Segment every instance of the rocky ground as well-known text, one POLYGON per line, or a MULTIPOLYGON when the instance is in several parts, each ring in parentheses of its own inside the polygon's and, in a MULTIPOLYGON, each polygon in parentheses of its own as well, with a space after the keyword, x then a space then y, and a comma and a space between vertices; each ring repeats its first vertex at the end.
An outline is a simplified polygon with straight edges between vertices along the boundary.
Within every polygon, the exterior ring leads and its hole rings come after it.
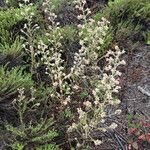
MULTIPOLYGON (((145 121, 149 124, 150 122, 150 110, 149 112, 150 106, 150 47, 146 45, 143 45, 136 49, 131 52, 128 52, 124 59, 126 60, 127 64, 125 68, 122 68, 123 74, 121 80, 120 79, 122 86, 122 90, 120 93, 120 97, 122 101, 122 103, 121 107, 124 113, 124 115, 120 118, 120 122, 126 127, 130 126, 129 125, 128 116, 130 115, 134 118, 131 120, 135 123, 140 124, 139 120, 143 119, 145 121)), ((140 149, 143 150, 148 150, 150 146, 147 142, 145 146, 144 143, 140 143, 140 149)), ((126 134, 126 139, 130 138, 129 133, 128 135, 129 128, 125 129, 126 128, 122 128, 125 130, 122 134, 126 134)), ((148 133, 149 131, 149 127, 148 125, 147 131, 148 133)))
POLYGON ((127 103, 128 112, 130 113, 134 113, 134 111, 138 112, 144 115, 150 120, 150 114, 149 110, 150 106, 150 47, 148 46, 141 46, 133 51, 132 54, 129 54, 126 59, 127 61, 126 72, 125 70, 124 77, 124 85, 122 97, 123 101, 127 103))

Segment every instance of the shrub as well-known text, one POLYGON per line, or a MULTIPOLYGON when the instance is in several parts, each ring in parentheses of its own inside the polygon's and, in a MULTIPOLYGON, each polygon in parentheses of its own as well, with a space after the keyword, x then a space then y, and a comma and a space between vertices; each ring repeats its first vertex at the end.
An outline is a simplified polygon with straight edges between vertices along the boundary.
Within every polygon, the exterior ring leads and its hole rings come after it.
POLYGON ((15 56, 13 57, 21 55, 23 46, 22 45, 23 43, 18 39, 20 38, 16 38, 16 41, 15 39, 14 43, 11 44, 9 43, 4 42, 3 44, 0 44, 0 53, 4 55, 6 55, 15 56))
POLYGON ((136 114, 134 115, 128 114, 128 136, 129 134, 128 141, 129 147, 133 148, 138 149, 141 147, 143 147, 143 142, 148 143, 146 144, 150 143, 150 134, 148 128, 149 130, 150 125, 149 120, 148 122, 146 118, 144 118, 146 117, 140 114, 136 114))
POLYGON ((134 23, 137 24, 137 23, 145 25, 148 23, 149 19, 149 11, 150 13, 149 7, 150 9, 149 1, 147 0, 140 0, 142 1, 134 0, 117 0, 113 1, 109 1, 107 10, 108 9, 106 13, 108 13, 110 21, 111 22, 113 26, 115 26, 123 20, 131 20, 133 24, 134 23))
POLYGON ((0 67, 0 90, 1 88, 0 93, 0 102, 5 96, 9 96, 15 93, 18 88, 25 87, 27 89, 29 89, 33 84, 33 82, 31 78, 31 75, 26 73, 23 73, 23 68, 13 68, 13 69, 9 71, 6 67, 0 67))
POLYGON ((22 10, 17 8, 15 9, 16 8, 12 8, 8 10, 3 11, 5 10, 1 10, 0 13, 0 21, 1 19, 0 24, 0 43, 7 42, 8 44, 11 40, 11 36, 10 38, 11 35, 9 31, 10 28, 14 25, 21 20, 22 20, 22 16, 20 15, 21 11, 22 10))
MULTIPOLYGON (((4 11, 5 10, 0 10, 0 21, 1 19, 0 26, 0 43, 9 43, 14 42, 11 40, 15 38, 14 37, 12 38, 13 35, 12 35, 11 31, 12 27, 16 25, 19 22, 25 20, 23 17, 23 15, 21 15, 21 12, 26 12, 24 11, 28 8, 25 7, 23 8, 11 8, 4 11)), ((36 15, 38 11, 37 12, 37 7, 35 6, 29 6, 29 10, 30 8, 29 12, 32 13, 34 12, 36 15)))
MULTIPOLYGON (((111 23, 111 24, 113 27, 114 32, 118 32, 116 31, 121 30, 125 27, 128 31, 128 37, 130 36, 131 37, 135 33, 139 34, 137 35, 142 35, 144 31, 146 33, 148 29, 148 25, 150 16, 150 5, 148 0, 115 0, 109 2, 107 7, 104 11, 103 14, 111 23), (139 27, 137 31, 137 26, 139 27)), ((126 39, 127 37, 125 34, 127 32, 122 32, 124 33, 119 33, 122 34, 126 39)), ((136 39, 140 41, 142 39, 136 39)), ((115 37, 117 38, 118 33, 115 37)))
POLYGON ((41 117, 40 120, 33 119, 32 116, 26 123, 26 116, 28 116, 31 112, 33 116, 33 112, 38 112, 38 109, 40 105, 41 100, 39 100, 34 96, 36 96, 36 92, 34 88, 31 88, 31 92, 30 97, 28 97, 25 95, 24 88, 20 88, 18 92, 19 92, 18 98, 14 99, 13 104, 13 105, 17 112, 19 120, 19 125, 16 127, 10 124, 6 125, 6 128, 9 133, 11 133, 11 136, 9 140, 11 141, 11 147, 15 150, 21 149, 19 150, 27 149, 31 146, 38 149, 39 150, 40 144, 44 146, 40 147, 46 148, 45 149, 50 147, 56 150, 56 148, 55 144, 49 144, 48 146, 48 142, 51 142, 53 138, 58 136, 58 134, 55 130, 54 132, 52 125, 53 127, 54 122, 52 118, 45 117, 41 117))
POLYGON ((142 1, 134 0, 116 0, 112 1, 109 1, 108 6, 101 12, 96 13, 93 18, 97 21, 103 17, 107 18, 110 22, 108 34, 108 40, 106 35, 106 37, 108 45, 106 43, 106 49, 112 42, 119 42, 119 44, 125 48, 128 48, 133 49, 139 45, 139 42, 147 41, 148 37, 148 35, 147 33, 149 29, 148 27, 149 22, 150 6, 148 1, 146 0, 140 0, 142 1))
MULTIPOLYGON (((13 7, 14 8, 18 8, 20 3, 24 3, 26 1, 22 0, 16 0, 18 1, 14 0, 6 0, 7 6, 11 8, 13 7)), ((40 5, 41 4, 43 0, 31 0, 29 1, 35 4, 39 4, 40 5)))

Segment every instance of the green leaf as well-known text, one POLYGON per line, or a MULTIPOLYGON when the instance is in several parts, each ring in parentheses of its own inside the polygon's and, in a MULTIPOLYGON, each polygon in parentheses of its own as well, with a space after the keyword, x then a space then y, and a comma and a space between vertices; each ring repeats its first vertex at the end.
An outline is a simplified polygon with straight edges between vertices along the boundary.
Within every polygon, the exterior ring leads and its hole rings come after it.
POLYGON ((88 96, 88 92, 86 91, 82 91, 84 92, 80 93, 80 98, 83 99, 84 99, 88 96))

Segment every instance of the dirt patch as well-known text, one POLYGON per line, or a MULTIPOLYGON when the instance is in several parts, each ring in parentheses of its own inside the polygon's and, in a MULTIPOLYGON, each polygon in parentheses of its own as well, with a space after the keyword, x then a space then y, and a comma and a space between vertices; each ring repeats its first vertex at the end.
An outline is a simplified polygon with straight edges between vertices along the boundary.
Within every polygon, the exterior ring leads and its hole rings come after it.
POLYGON ((145 114, 148 117, 150 117, 150 110, 149 112, 150 104, 150 96, 145 92, 150 93, 150 47, 148 46, 142 46, 137 49, 133 51, 133 53, 126 56, 127 68, 126 67, 125 72, 122 77, 122 78, 124 82, 124 86, 123 90, 122 95, 123 102, 127 103, 128 112, 133 113, 133 111, 138 111, 145 114))
MULTIPOLYGON (((150 124, 150 110, 149 112, 150 106, 150 46, 144 45, 140 47, 131 52, 128 52, 124 59, 126 60, 127 64, 125 67, 121 68, 121 70, 123 73, 122 77, 121 77, 120 81, 122 88, 122 89, 119 96, 122 101, 121 108, 123 111, 122 116, 120 116, 118 122, 122 123, 122 127, 118 130, 125 138, 128 142, 129 137, 128 130, 129 130, 128 115, 134 116, 139 115, 145 118, 144 122, 145 121, 150 124)), ((141 150, 148 150, 150 145, 147 143, 143 142, 140 144, 141 150)), ((136 117, 133 119, 138 120, 142 119, 136 117)), ((149 128, 148 131, 149 133, 149 128)))

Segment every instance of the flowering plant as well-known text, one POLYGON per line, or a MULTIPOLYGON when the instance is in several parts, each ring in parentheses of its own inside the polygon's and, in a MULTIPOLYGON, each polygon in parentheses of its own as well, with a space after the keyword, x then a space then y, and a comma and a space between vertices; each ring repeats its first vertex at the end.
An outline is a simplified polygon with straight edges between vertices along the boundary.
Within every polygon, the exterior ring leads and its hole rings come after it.
POLYGON ((59 23, 56 22, 56 18, 57 16, 52 13, 51 14, 56 17, 49 18, 51 22, 49 26, 49 31, 51 32, 46 35, 53 37, 52 31, 57 31, 58 38, 51 38, 49 41, 52 43, 50 48, 41 41, 40 42, 38 48, 39 49, 37 53, 42 54, 42 58, 41 59, 46 66, 46 74, 48 74, 51 80, 51 84, 53 87, 53 92, 50 98, 60 102, 60 108, 68 107, 72 103, 74 95, 81 91, 85 89, 88 91, 88 95, 83 102, 78 102, 83 106, 79 106, 77 109, 76 119, 68 129, 68 134, 71 135, 70 133, 73 131, 80 134, 81 138, 83 142, 81 143, 77 137, 78 145, 84 145, 86 141, 94 142, 95 145, 99 145, 103 142, 99 139, 95 139, 91 136, 92 132, 96 131, 100 131, 104 132, 110 129, 114 129, 118 126, 114 122, 108 126, 104 125, 101 128, 99 125, 100 123, 104 124, 107 117, 120 114, 122 110, 118 109, 113 113, 108 112, 107 108, 108 109, 112 104, 114 107, 120 103, 120 100, 114 98, 112 94, 118 93, 120 88, 119 83, 119 78, 121 74, 117 68, 121 65, 125 65, 125 61, 120 59, 120 56, 126 51, 120 50, 118 46, 116 46, 114 51, 109 50, 106 56, 107 65, 104 69, 104 74, 103 72, 102 79, 99 72, 98 61, 98 52, 100 49, 100 47, 103 43, 103 38, 105 37, 109 22, 104 18, 100 21, 96 23, 93 19, 88 19, 88 15, 90 14, 90 10, 88 8, 84 8, 87 1, 82 1, 78 0, 75 7, 82 12, 76 17, 85 23, 78 25, 79 34, 80 42, 79 40, 80 47, 78 51, 74 53, 74 59, 73 64, 69 70, 69 72, 65 67, 65 61, 62 57, 62 48, 61 40, 63 37, 59 31, 59 23), (91 70, 94 73, 90 73, 91 70))
POLYGON ((105 38, 108 27, 109 22, 104 18, 101 19, 101 21, 96 22, 92 19, 89 19, 90 9, 86 7, 86 0, 80 0, 74 1, 76 9, 79 9, 81 13, 77 17, 82 23, 77 26, 79 35, 79 43, 80 47, 77 52, 74 53, 74 57, 72 66, 68 69, 65 64, 65 60, 63 57, 63 53, 61 40, 64 38, 60 31, 60 27, 59 22, 56 21, 57 15, 53 13, 51 8, 47 7, 49 2, 47 0, 42 4, 48 9, 45 9, 45 13, 48 13, 48 18, 49 22, 48 29, 46 35, 50 43, 48 46, 42 39, 38 42, 37 51, 33 54, 36 56, 40 55, 40 63, 43 63, 46 67, 46 73, 50 78, 51 82, 49 86, 52 87, 50 95, 50 100, 59 103, 59 110, 60 112, 66 108, 73 104, 74 96, 76 99, 78 94, 84 91, 87 91, 86 98, 83 97, 83 102, 77 99, 76 102, 77 106, 74 114, 74 118, 72 122, 72 125, 68 127, 68 135, 71 136, 73 132, 81 135, 76 138, 78 144, 76 146, 83 146, 88 141, 92 141, 95 145, 99 145, 102 143, 102 139, 95 139, 91 134, 97 131, 98 132, 105 132, 108 130, 114 130, 118 125, 114 122, 106 126, 107 117, 121 114, 120 108, 113 112, 108 110, 112 105, 115 109, 120 102, 121 101, 114 97, 114 94, 119 92, 120 87, 119 84, 119 77, 121 76, 121 72, 118 70, 118 66, 125 65, 125 61, 120 59, 121 55, 126 51, 120 49, 116 45, 114 51, 109 50, 105 57, 107 64, 104 69, 103 74, 100 74, 100 68, 98 65, 99 57, 98 53, 103 45, 103 39, 105 38))

